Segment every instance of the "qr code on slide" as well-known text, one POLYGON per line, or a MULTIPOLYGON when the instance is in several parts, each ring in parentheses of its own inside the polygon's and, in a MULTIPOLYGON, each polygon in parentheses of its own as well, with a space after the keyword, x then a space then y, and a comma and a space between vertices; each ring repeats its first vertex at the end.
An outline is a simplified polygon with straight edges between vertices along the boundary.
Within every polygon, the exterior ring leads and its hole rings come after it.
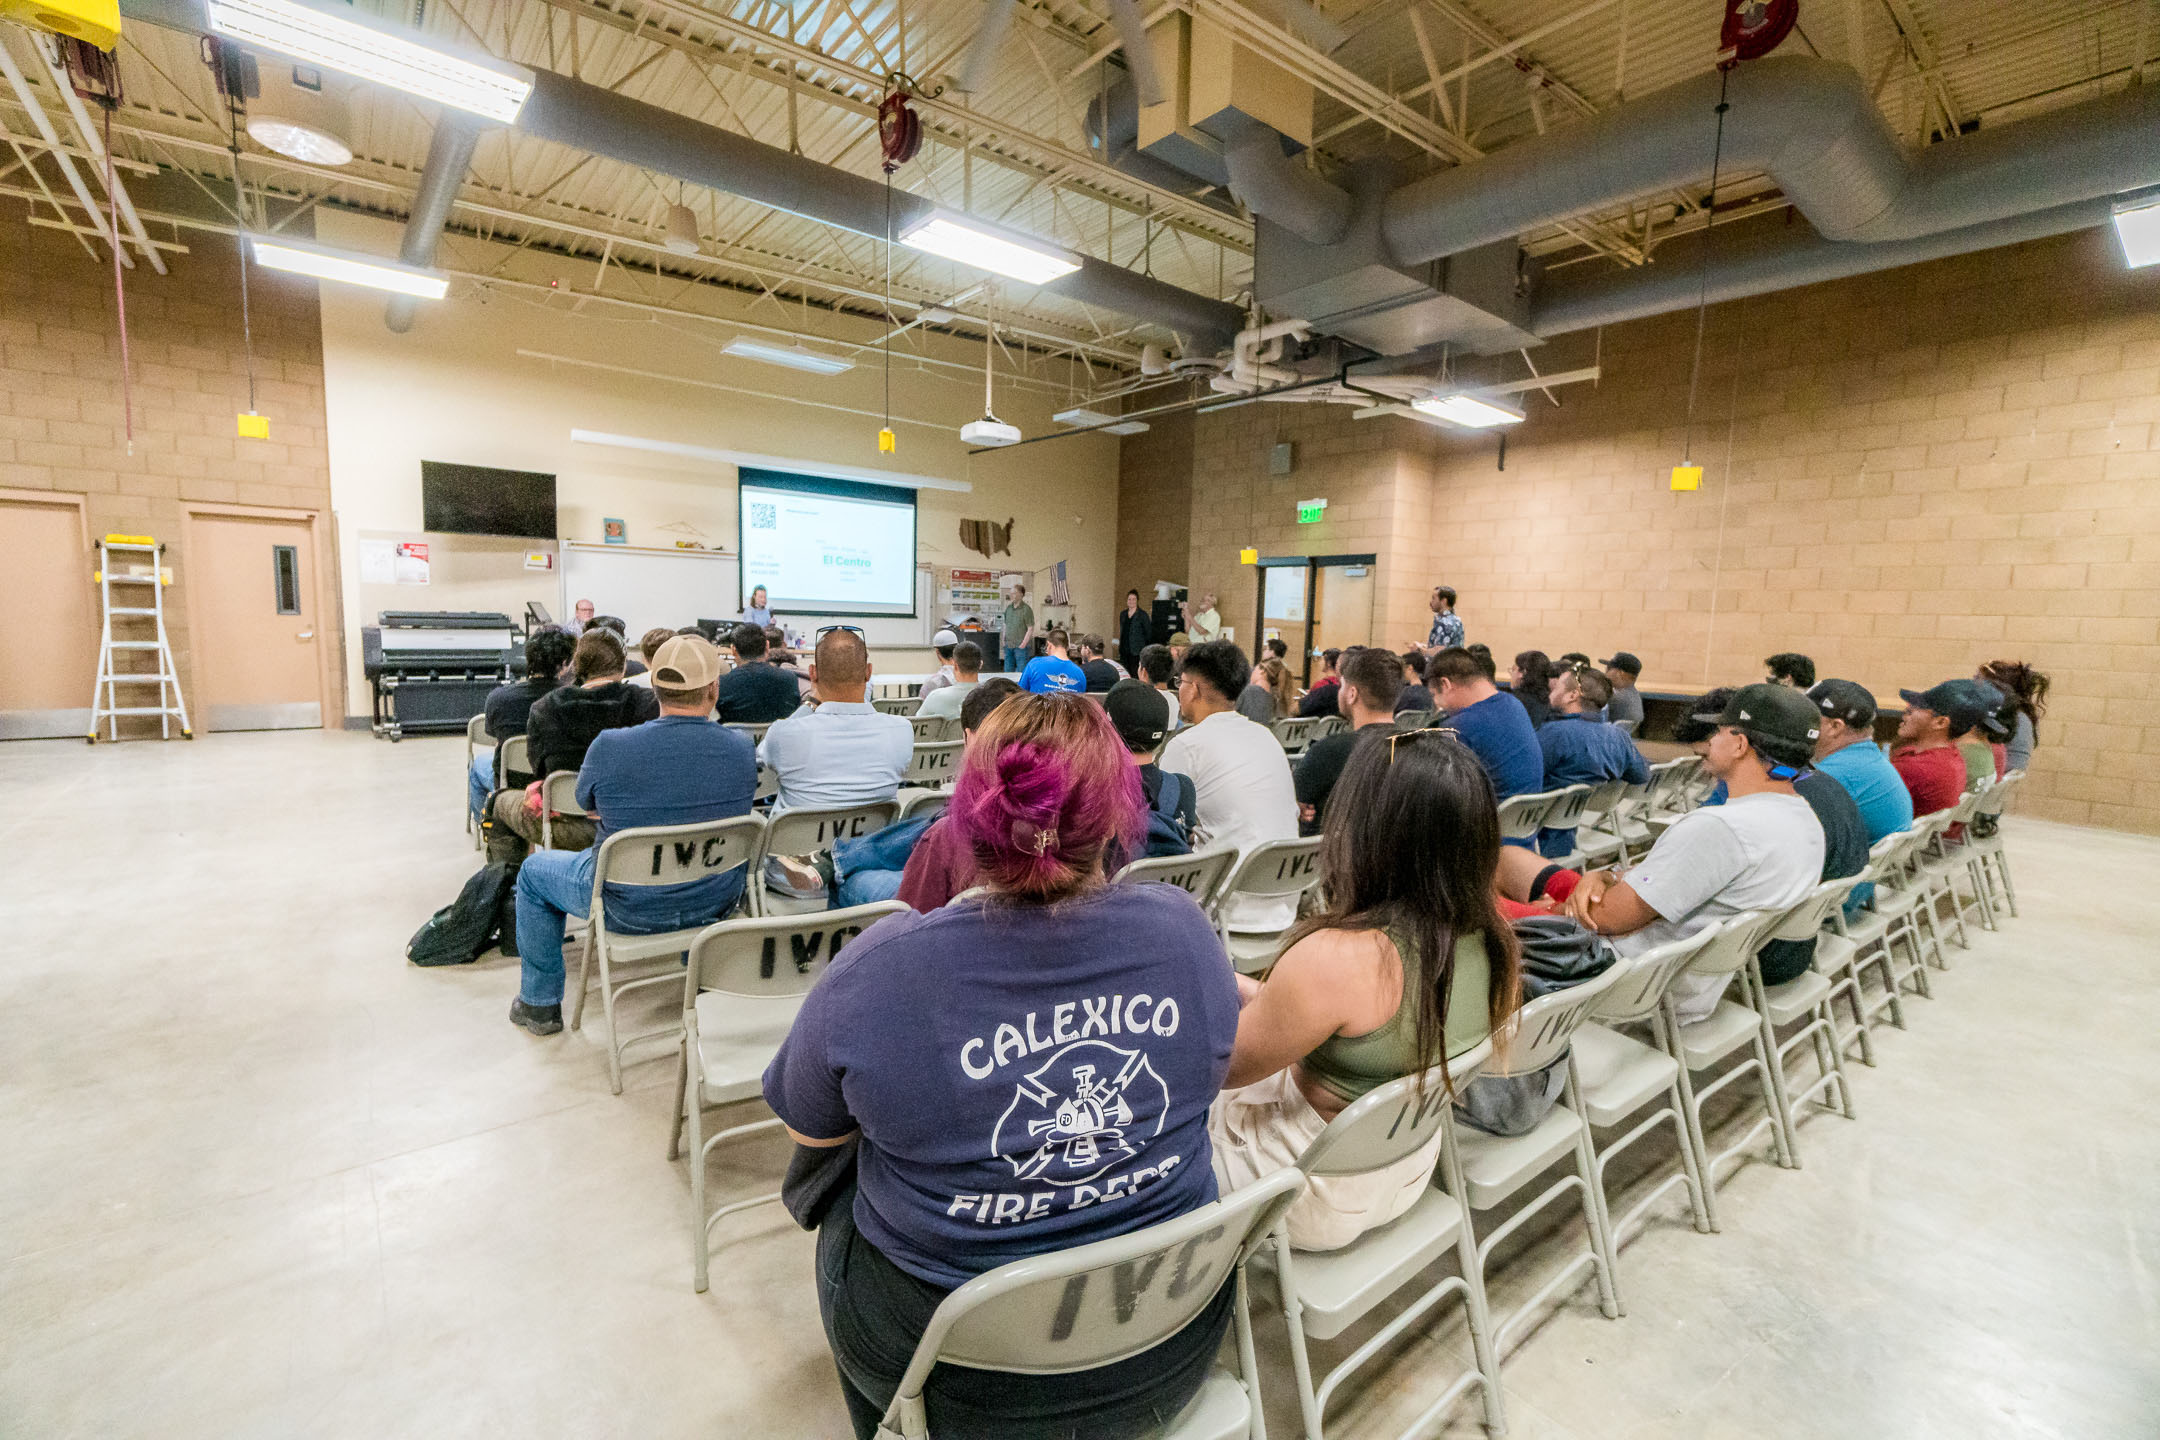
POLYGON ((753 502, 750 507, 750 524, 753 529, 767 530, 777 528, 776 506, 771 503, 763 503, 753 502))

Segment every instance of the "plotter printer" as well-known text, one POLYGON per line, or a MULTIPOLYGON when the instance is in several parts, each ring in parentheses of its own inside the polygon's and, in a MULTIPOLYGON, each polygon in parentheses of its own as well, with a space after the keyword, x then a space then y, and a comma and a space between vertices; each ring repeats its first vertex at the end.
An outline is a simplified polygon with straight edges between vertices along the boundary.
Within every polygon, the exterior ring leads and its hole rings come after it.
POLYGON ((482 713, 489 690, 522 675, 524 668, 524 636, 508 616, 500 613, 381 611, 376 626, 363 627, 364 671, 373 689, 373 734, 396 741, 408 730, 417 734, 463 730, 472 716, 482 713))

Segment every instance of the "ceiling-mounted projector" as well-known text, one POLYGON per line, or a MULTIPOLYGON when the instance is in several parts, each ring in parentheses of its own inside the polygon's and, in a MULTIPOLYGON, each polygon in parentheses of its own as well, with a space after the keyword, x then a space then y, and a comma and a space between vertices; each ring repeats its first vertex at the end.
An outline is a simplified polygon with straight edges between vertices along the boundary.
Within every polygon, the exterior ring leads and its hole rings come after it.
POLYGON ((959 432, 963 443, 983 447, 1001 447, 1021 443, 1023 436, 1019 427, 997 420, 993 415, 986 414, 983 418, 964 425, 959 432))

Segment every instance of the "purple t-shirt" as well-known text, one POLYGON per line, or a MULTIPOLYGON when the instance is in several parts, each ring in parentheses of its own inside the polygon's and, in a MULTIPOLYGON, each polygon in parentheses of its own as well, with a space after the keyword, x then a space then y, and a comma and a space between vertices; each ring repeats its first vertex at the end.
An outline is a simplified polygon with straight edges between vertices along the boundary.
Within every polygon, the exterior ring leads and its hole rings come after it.
POLYGON ((1017 1258, 1117 1235, 1173 1218, 1216 1199, 1206 1116, 1227 1072, 1239 1012, 1236 985, 1219 940, 1193 898, 1173 885, 1110 886, 1048 908, 963 900, 927 914, 888 915, 852 943, 815 985, 764 1079, 764 1098, 793 1131, 819 1139, 863 1131, 854 1215, 860 1232, 901 1269, 948 1288, 1017 1258))

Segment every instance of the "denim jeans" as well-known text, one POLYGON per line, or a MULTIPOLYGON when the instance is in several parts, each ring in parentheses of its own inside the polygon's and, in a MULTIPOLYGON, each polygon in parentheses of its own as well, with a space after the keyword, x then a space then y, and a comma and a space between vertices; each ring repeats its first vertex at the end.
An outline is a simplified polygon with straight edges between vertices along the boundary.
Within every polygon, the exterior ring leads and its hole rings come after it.
POLYGON ((468 810, 476 823, 484 813, 488 796, 494 788, 494 751, 480 751, 473 756, 468 776, 468 810))
POLYGON ((1016 676, 1024 667, 1028 657, 1027 651, 1017 647, 1006 647, 1003 651, 1004 670, 1016 676))
POLYGON ((516 892, 518 944, 522 960, 520 998, 530 1007, 560 1005, 565 987, 563 951, 566 916, 588 917, 598 849, 577 851, 535 850, 519 868, 516 892))
POLYGON ((839 885, 831 908, 843 908, 892 900, 898 895, 905 871, 897 869, 866 869, 850 873, 839 885))

